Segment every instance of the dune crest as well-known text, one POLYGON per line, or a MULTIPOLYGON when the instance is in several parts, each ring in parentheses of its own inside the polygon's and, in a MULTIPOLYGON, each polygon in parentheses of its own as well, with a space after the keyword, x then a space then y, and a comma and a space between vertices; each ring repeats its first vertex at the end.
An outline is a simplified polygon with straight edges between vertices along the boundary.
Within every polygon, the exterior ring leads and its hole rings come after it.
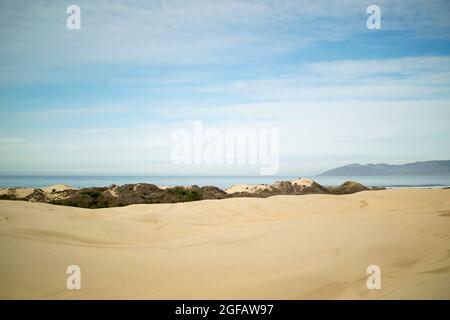
POLYGON ((126 184, 121 186, 113 185, 106 187, 74 188, 64 185, 56 185, 38 189, 22 188, 12 188, 0 189, 0 199, 7 200, 23 200, 35 202, 41 202, 87 208, 99 208, 125 206, 133 204, 170 203, 237 197, 266 197, 284 194, 298 195, 303 194, 348 194, 368 190, 368 188, 356 182, 347 181, 340 186, 327 188, 310 179, 301 178, 291 181, 278 181, 271 185, 250 185, 246 184, 236 185, 224 190, 214 186, 204 186, 200 187, 196 185, 184 186, 161 187, 147 183, 126 184))

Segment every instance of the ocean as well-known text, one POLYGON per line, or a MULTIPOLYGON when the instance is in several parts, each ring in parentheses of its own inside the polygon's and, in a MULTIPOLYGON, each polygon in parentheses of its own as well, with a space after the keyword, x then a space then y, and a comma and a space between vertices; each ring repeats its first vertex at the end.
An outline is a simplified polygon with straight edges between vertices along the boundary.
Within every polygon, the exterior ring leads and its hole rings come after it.
MULTIPOLYGON (((74 187, 100 187, 109 186, 113 184, 117 185, 137 183, 150 183, 161 186, 190 185, 200 185, 198 186, 213 185, 223 189, 235 184, 270 184, 277 181, 284 180, 290 180, 298 178, 300 176, 0 176, 0 187, 32 187, 37 188, 44 187, 56 184, 65 184, 74 187)), ((437 188, 450 186, 450 176, 341 176, 337 177, 333 176, 306 176, 303 178, 310 178, 325 186, 335 186, 349 180, 356 181, 368 186, 373 186, 393 188, 406 187, 424 187, 437 188)))

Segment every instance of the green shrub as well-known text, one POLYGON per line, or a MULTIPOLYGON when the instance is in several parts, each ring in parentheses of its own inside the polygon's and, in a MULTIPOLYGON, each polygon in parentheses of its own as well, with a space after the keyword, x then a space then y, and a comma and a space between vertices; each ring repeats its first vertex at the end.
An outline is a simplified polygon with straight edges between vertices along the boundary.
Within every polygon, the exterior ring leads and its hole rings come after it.
POLYGON ((178 202, 183 201, 181 202, 188 201, 194 201, 201 200, 201 196, 199 192, 187 189, 180 187, 173 187, 175 188, 171 188, 167 189, 170 195, 174 196, 176 198, 171 200, 178 202))

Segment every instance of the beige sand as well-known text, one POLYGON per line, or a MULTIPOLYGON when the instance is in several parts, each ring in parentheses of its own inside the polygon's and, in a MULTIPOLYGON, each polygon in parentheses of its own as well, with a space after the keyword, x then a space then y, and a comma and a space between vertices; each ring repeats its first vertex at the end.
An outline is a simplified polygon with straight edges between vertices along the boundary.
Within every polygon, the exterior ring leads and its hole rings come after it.
MULTIPOLYGON (((44 193, 47 198, 52 200, 64 198, 66 196, 60 193, 61 192, 70 189, 79 189, 75 188, 62 184, 56 184, 44 188, 40 188, 44 193)), ((22 188, 0 188, 0 195, 12 195, 18 198, 25 198, 33 194, 38 189, 32 188, 22 188)), ((34 202, 34 199, 30 200, 34 202)))
POLYGON ((174 204, 136 205, 120 208, 91 210, 17 201, 0 201, 0 298, 126 298, 236 298, 264 298, 287 299, 322 298, 328 299, 369 298, 439 298, 450 299, 450 190, 388 190, 365 192, 342 196, 321 195, 281 196, 266 198, 238 198, 174 204), (66 267, 72 264, 80 265, 82 274, 82 290, 66 290, 66 267), (373 264, 380 265, 382 273, 381 290, 368 290, 366 286, 366 267, 373 264))
POLYGON ((24 198, 30 195, 34 192, 35 189, 33 188, 0 188, 0 195, 14 195, 19 198, 24 198))
POLYGON ((44 188, 40 188, 45 192, 48 193, 52 193, 53 191, 58 192, 59 192, 70 189, 79 189, 63 184, 56 184, 44 188))
POLYGON ((229 194, 238 193, 240 192, 255 193, 263 191, 271 191, 272 187, 268 185, 262 184, 253 185, 249 184, 237 184, 225 189, 225 192, 229 194))
MULTIPOLYGON (((237 184, 225 189, 225 192, 229 194, 244 192, 249 193, 256 193, 266 191, 271 191, 275 188, 277 187, 278 182, 277 182, 272 185, 262 184, 237 184)), ((292 183, 290 184, 306 187, 311 187, 316 182, 312 180, 304 178, 299 178, 294 180, 288 181, 292 183)))

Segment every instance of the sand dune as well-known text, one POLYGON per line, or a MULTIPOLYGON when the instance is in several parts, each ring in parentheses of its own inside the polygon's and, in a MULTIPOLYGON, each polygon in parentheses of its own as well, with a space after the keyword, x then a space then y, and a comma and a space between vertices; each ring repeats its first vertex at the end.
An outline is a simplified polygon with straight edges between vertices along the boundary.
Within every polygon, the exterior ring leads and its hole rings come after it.
POLYGON ((333 299, 450 298, 450 190, 387 190, 363 192, 341 196, 323 195, 277 196, 266 198, 239 198, 170 204, 134 205, 123 207, 93 210, 19 201, 0 201, 0 298, 83 299, 100 298, 151 299, 244 298, 305 299, 316 298, 333 299), (80 265, 82 273, 82 290, 66 290, 66 267, 73 264, 80 265), (382 289, 369 291, 366 286, 366 267, 374 264, 380 266, 382 273, 382 289))
POLYGON ((41 189, 46 193, 59 192, 70 189, 79 189, 63 184, 57 184, 49 186, 41 189))
POLYGON ((224 190, 226 193, 230 194, 243 192, 248 193, 257 193, 266 191, 268 192, 272 192, 280 189, 281 185, 288 183, 295 186, 297 191, 303 191, 302 189, 308 188, 315 193, 321 193, 317 191, 324 187, 319 185, 313 180, 304 178, 299 178, 294 180, 288 181, 278 181, 271 185, 263 184, 254 184, 256 185, 248 184, 240 184, 234 185, 224 190))

